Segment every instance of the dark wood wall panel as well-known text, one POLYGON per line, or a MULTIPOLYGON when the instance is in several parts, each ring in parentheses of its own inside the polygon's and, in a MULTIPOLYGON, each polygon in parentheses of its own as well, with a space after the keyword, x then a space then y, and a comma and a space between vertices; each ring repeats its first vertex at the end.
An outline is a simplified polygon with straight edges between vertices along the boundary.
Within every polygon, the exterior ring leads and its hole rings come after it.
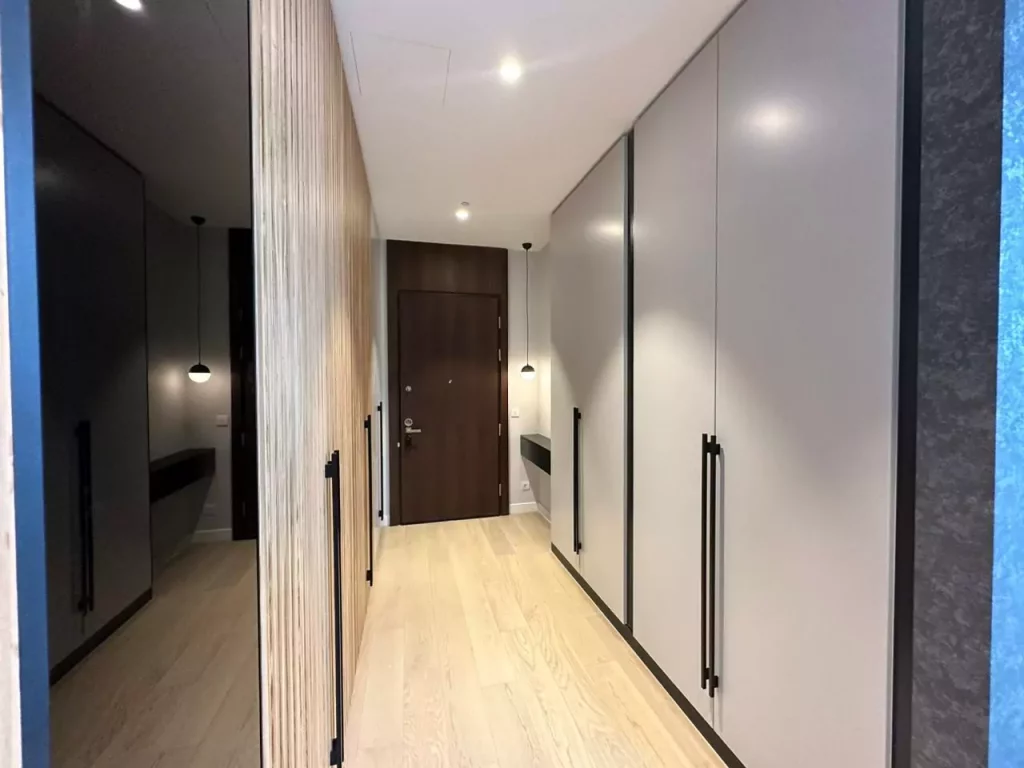
MULTIPOLYGON (((492 295, 498 297, 501 322, 500 342, 503 365, 501 369, 501 419, 503 435, 508 435, 508 250, 498 248, 390 240, 387 244, 388 357, 389 395, 394 415, 389 424, 390 448, 390 494, 393 525, 402 525, 401 483, 401 442, 402 438, 400 381, 398 296, 403 291, 428 291, 492 295)), ((501 442, 502 483, 504 489, 502 501, 503 515, 509 512, 509 473, 508 442, 507 438, 501 442)))

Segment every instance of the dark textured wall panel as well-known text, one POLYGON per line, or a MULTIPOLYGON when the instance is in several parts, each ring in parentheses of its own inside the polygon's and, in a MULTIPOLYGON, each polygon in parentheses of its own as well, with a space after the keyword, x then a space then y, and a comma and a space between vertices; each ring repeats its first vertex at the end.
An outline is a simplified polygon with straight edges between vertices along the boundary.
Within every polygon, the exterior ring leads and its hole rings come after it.
POLYGON ((916 768, 978 768, 987 765, 991 604, 998 280, 999 269, 1003 0, 924 0, 922 33, 921 218, 920 225, 916 513, 911 764, 916 768))

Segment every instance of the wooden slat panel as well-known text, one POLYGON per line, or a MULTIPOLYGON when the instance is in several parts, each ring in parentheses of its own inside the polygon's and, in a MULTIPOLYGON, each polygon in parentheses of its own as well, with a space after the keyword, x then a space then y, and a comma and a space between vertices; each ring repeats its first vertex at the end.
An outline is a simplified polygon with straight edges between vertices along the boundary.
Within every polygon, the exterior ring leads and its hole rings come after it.
POLYGON ((17 600, 17 580, 15 546, 12 399, 8 294, 6 210, 3 165, 3 143, 0 139, 0 765, 16 768, 22 764, 21 747, 17 600))
POLYGON ((253 0, 251 7, 254 167, 254 205, 259 442, 262 745, 265 768, 326 765, 333 728, 330 520, 323 466, 332 448, 342 455, 344 640, 344 700, 349 699, 367 603, 368 508, 363 420, 371 411, 370 201, 367 181, 328 0, 253 0))

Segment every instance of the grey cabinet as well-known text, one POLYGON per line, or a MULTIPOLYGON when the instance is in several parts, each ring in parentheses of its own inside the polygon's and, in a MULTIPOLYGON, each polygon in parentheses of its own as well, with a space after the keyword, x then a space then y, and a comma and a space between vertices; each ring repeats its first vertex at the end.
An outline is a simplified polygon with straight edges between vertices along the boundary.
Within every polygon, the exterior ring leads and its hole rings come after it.
POLYGON ((549 251, 552 273, 552 531, 554 545, 572 563, 611 610, 622 619, 625 611, 625 393, 626 273, 625 228, 626 141, 620 140, 553 214, 549 251), (581 545, 575 553, 574 537, 581 545))
POLYGON ((702 436, 715 432, 717 79, 718 42, 714 38, 638 121, 635 130, 634 169, 634 626, 635 636, 698 711, 711 722, 711 700, 702 690, 701 642, 702 582, 702 436))
POLYGON ((145 278, 144 189, 141 175, 82 129, 43 102, 35 102, 36 171, 44 438, 44 473, 46 509, 51 669, 57 669, 147 593, 151 586, 145 278))
POLYGON ((888 763, 891 581, 893 555, 900 68, 900 4, 887 0, 854 4, 816 0, 749 0, 641 118, 635 128, 634 631, 637 640, 744 764, 764 768, 828 765, 834 768, 880 768, 888 763), (718 450, 702 456, 703 434, 713 437, 718 450))

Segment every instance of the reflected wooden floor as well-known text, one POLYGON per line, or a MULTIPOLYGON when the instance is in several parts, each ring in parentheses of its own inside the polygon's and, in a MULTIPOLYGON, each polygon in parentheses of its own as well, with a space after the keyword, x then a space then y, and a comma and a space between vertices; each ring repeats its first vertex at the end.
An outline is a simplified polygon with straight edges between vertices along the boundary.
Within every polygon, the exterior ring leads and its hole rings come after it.
POLYGON ((259 693, 256 612, 256 551, 253 542, 193 545, 158 578, 153 601, 51 690, 52 766, 62 768, 259 768, 259 693))
POLYGON ((529 766, 577 768, 718 768, 722 765, 694 728, 550 552, 548 524, 533 514, 390 529, 385 530, 355 684, 346 738, 346 768, 525 768, 529 766))

